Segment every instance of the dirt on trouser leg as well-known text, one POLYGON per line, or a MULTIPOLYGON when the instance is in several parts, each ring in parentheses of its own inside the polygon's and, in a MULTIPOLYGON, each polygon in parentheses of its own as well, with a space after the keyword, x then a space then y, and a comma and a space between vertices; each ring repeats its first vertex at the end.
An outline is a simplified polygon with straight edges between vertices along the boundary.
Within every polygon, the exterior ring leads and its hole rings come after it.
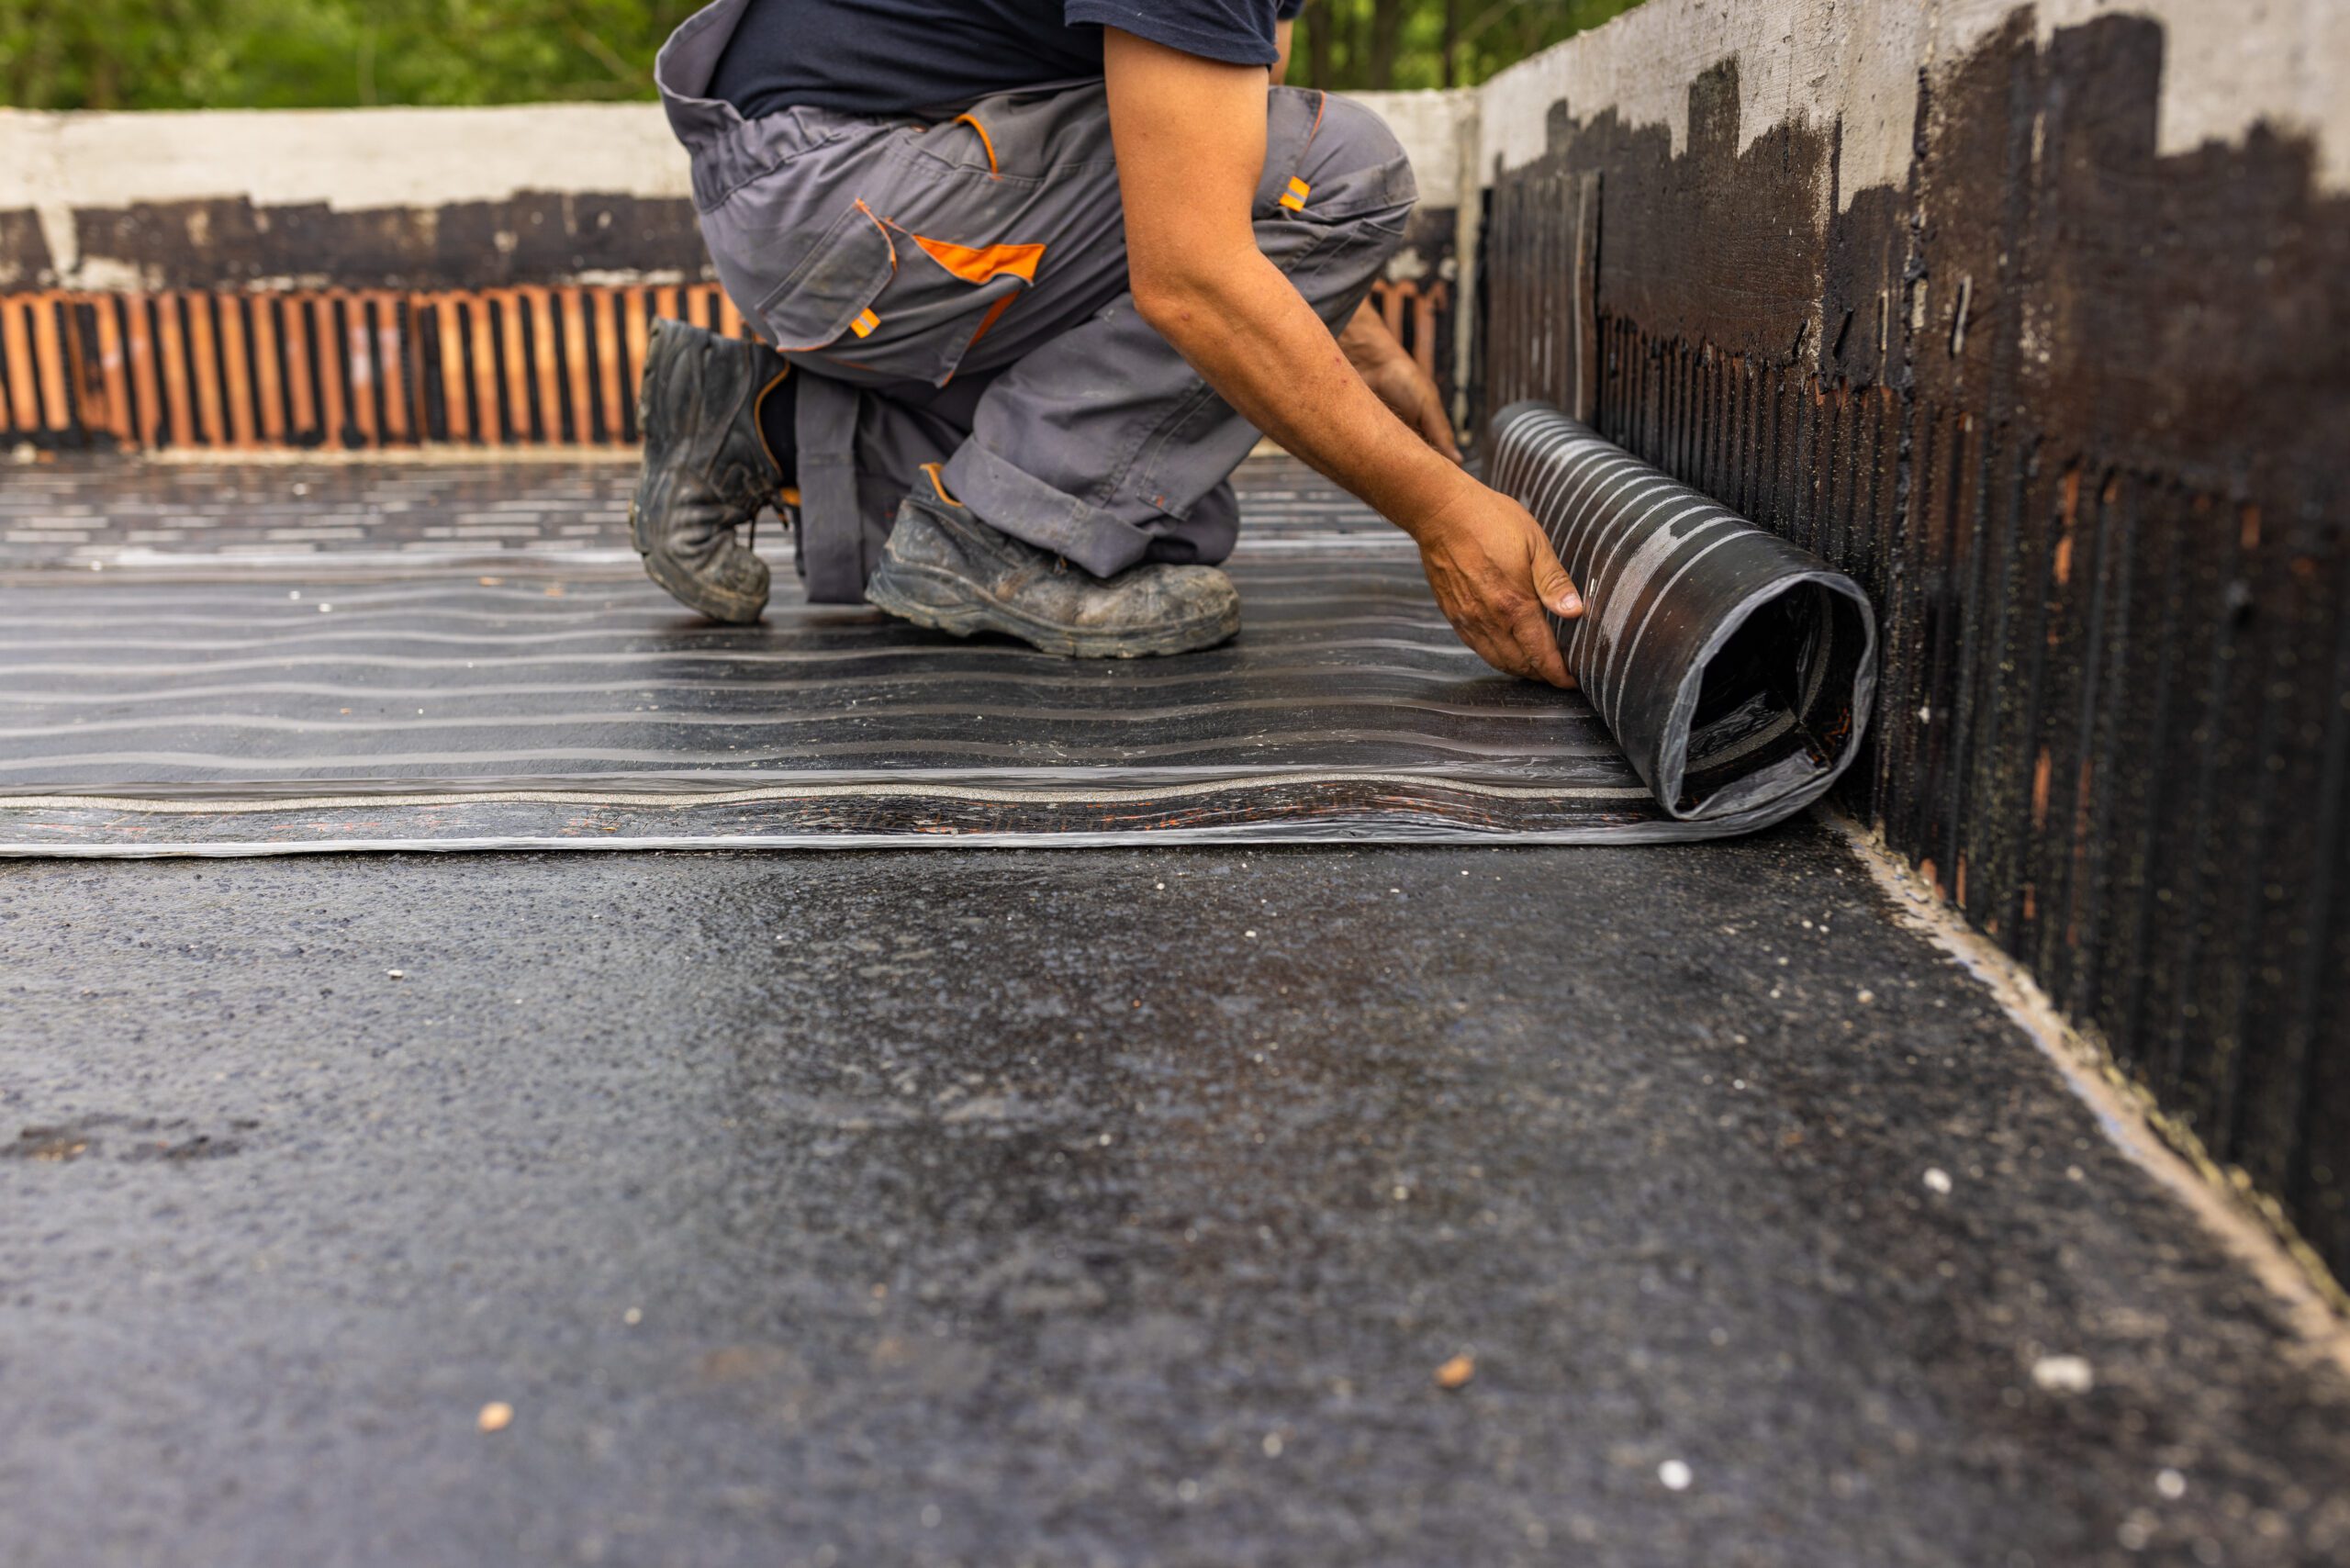
POLYGON ((1048 552, 986 526, 970 510, 942 495, 934 475, 925 471, 901 508, 890 538, 866 593, 869 603, 916 624, 962 636, 983 631, 1002 632, 1046 652, 1076 657, 1133 657, 1209 648, 1232 637, 1240 626, 1238 596, 1226 574, 1213 566, 1142 564, 1102 578, 1048 552))

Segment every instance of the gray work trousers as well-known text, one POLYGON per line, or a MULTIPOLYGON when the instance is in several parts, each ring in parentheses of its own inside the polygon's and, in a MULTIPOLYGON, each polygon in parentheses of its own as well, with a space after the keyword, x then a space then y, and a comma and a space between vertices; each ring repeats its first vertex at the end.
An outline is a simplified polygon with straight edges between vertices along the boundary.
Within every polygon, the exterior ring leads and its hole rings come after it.
MULTIPOLYGON (((946 490, 990 525, 1105 576, 1144 560, 1214 564, 1230 553, 1239 524, 1229 479, 1258 434, 1136 311, 1128 285, 1123 218, 1103 85, 1098 81, 990 95, 957 118, 925 125, 797 106, 754 120, 703 94, 748 0, 718 0, 684 22, 661 50, 655 74, 672 128, 690 153, 694 196, 715 272, 737 307, 796 366, 801 565, 811 600, 857 601, 919 465, 940 461, 946 490)), ((1352 314, 1397 248, 1417 192, 1406 157, 1376 114, 1323 93, 1281 88, 1270 95, 1267 156, 1252 209, 1259 245, 1334 330, 1352 314)))

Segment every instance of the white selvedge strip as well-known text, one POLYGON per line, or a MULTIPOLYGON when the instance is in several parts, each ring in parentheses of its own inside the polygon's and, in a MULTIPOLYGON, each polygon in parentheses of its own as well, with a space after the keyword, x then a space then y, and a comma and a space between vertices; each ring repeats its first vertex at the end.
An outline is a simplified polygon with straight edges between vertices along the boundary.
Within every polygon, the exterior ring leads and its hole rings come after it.
POLYGON ((1509 785, 1423 774, 1343 771, 1236 773, 1229 776, 1176 783, 1085 788, 986 785, 913 779, 902 781, 816 782, 709 791, 662 790, 633 791, 550 789, 492 790, 459 790, 404 794, 357 791, 304 796, 193 799, 105 794, 0 795, 0 812, 100 810, 162 815, 245 815, 311 811, 498 804, 619 807, 659 811, 819 800, 942 799, 981 803, 1075 805, 1106 801, 1140 802, 1242 791, 1276 785, 1358 783, 1414 790, 1434 789, 1502 800, 1651 800, 1648 790, 1636 786, 1509 785))

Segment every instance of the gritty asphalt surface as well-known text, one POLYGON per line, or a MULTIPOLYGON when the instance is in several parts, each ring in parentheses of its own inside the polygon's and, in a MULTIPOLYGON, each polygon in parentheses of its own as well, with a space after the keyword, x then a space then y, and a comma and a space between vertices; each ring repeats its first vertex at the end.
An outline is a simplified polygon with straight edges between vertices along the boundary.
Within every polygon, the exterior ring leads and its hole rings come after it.
POLYGON ((1703 848, 597 856, 0 866, 0 1559, 13 1564, 924 1563, 2279 1564, 2350 1559, 2350 1386, 2296 1355, 2277 1308, 2096 1125, 1975 983, 1909 933, 1831 833, 1809 824, 1703 848), (1464 1354, 1474 1377, 1448 1392, 1433 1374, 1464 1354))

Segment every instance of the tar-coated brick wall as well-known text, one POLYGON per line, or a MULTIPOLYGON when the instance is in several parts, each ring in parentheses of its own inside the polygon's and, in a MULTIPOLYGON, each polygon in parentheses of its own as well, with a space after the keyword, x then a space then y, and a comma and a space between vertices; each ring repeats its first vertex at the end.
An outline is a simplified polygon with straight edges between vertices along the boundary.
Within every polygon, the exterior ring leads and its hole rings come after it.
POLYGON ((2338 1273, 2350 1273, 2350 575, 2342 497, 2350 454, 2350 199, 2318 190, 2311 147, 2257 127, 2241 145, 2156 151, 2164 36, 2154 22, 2113 17, 2038 39, 2025 12, 1962 59, 1937 66, 1924 87, 1907 185, 1837 192, 1835 125, 1741 126, 1735 57, 1691 84, 1689 137, 1554 108, 1549 155, 1500 178, 1486 234, 1482 401, 1582 398, 1597 428, 1635 453, 1852 573, 1877 604, 1886 641, 1879 706, 1846 800, 2084 1023, 2206 1148, 2277 1201, 2338 1273))

